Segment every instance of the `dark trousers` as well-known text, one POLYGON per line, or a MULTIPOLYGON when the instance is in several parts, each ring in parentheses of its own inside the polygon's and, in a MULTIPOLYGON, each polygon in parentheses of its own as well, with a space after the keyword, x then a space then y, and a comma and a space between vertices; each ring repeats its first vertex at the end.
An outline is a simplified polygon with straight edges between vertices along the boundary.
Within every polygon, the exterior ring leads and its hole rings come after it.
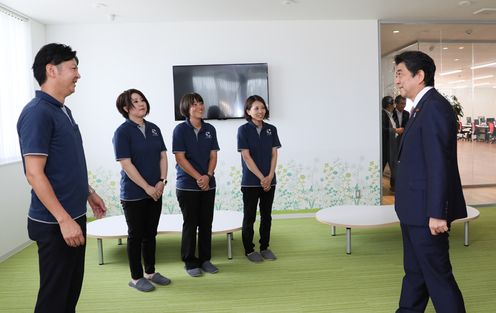
POLYGON ((182 239, 181 246, 181 258, 185 263, 186 269, 199 268, 203 262, 211 259, 211 244, 212 226, 214 210, 215 194, 215 189, 206 191, 192 191, 176 190, 176 194, 183 217, 182 239), (198 231, 198 258, 195 253, 196 249, 197 229, 198 231))
POLYGON ((253 226, 256 218, 257 206, 259 203, 260 211, 260 225, 259 229, 260 237, 259 244, 260 242, 260 250, 264 250, 269 247, 271 224, 272 219, 271 214, 275 191, 275 186, 272 186, 269 191, 265 192, 262 187, 242 187, 241 190, 243 194, 243 211, 244 213, 242 229, 242 239, 246 255, 254 251, 255 244, 253 244, 254 230, 253 226))
MULTIPOLYGON (((67 245, 62 235, 58 224, 47 224, 38 222, 28 219, 28 233, 31 240, 36 241, 38 247, 39 263, 40 285, 35 309, 34 313, 74 313, 78 301, 82 286, 84 271, 85 245, 77 247, 71 247, 67 245)), ((86 239, 86 215, 74 220, 79 224, 86 239)))
POLYGON ((424 312, 430 296, 430 298, 437 313, 466 313, 463 298, 453 275, 449 257, 449 234, 445 233, 433 236, 427 226, 413 226, 401 224, 401 228, 403 237, 404 261, 404 265, 405 275, 403 279, 399 308, 396 312, 403 313, 424 312))
POLYGON ((141 258, 143 258, 145 273, 150 274, 155 273, 155 263, 156 241, 157 229, 160 218, 162 206, 162 197, 157 202, 149 198, 136 201, 121 201, 128 227, 127 252, 131 274, 131 277, 136 280, 143 277, 143 268, 141 258))
MULTIPOLYGON (((393 190, 395 187, 396 170, 397 166, 397 149, 392 147, 388 146, 385 150, 383 146, 382 170, 384 173, 384 171, 386 164, 389 164, 390 174, 390 185, 393 190)), ((396 145, 397 144, 395 141, 390 144, 396 145)))

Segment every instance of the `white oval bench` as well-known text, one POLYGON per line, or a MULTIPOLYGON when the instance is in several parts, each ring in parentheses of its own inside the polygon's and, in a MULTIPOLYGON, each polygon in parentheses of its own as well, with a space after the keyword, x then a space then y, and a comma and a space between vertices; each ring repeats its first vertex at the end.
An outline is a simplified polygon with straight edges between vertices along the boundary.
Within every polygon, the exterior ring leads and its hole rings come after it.
MULTIPOLYGON (((317 212, 315 216, 318 221, 325 224, 331 225, 331 235, 335 236, 337 227, 346 227, 346 253, 351 255, 351 228, 369 228, 386 226, 400 223, 394 209, 394 205, 364 206, 350 205, 340 205, 322 209, 317 212)), ((464 245, 469 246, 469 221, 479 218, 480 212, 471 206, 467 206, 467 217, 453 221, 453 223, 460 222, 464 222, 464 245)))
MULTIPOLYGON (((100 265, 104 264, 103 255, 103 239, 118 239, 120 244, 122 238, 127 238, 127 226, 124 214, 116 216, 112 216, 93 221, 87 224, 87 237, 97 239, 98 261, 100 265)), ((227 234, 227 249, 228 259, 232 259, 232 246, 233 232, 241 230, 242 227, 243 213, 231 211, 215 210, 212 228, 212 234, 227 234)), ((174 234, 181 233, 183 221, 182 214, 162 214, 159 223, 157 230, 158 235, 163 234, 174 234)))

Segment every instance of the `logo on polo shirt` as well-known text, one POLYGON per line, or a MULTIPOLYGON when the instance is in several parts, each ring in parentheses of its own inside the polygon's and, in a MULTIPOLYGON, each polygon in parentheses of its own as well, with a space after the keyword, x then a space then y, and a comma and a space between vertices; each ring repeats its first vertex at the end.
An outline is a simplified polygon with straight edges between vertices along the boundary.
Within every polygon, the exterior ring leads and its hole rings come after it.
POLYGON ((272 134, 271 129, 270 128, 266 130, 266 134, 269 136, 273 135, 272 134))
POLYGON ((211 139, 212 137, 211 133, 208 131, 205 133, 205 137, 208 139, 211 139))
POLYGON ((158 131, 156 129, 152 129, 151 132, 152 132, 152 136, 158 136, 158 131))

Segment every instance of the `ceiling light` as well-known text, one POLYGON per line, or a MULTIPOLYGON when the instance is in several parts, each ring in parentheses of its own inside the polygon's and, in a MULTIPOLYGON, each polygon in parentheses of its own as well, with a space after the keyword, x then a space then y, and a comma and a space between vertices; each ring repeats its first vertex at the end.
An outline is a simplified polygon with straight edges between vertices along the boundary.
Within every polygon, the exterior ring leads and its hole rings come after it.
POLYGON ((484 82, 486 83, 475 84, 472 86, 477 87, 478 87, 490 85, 490 83, 488 82, 484 82))
POLYGON ((462 0, 458 2, 458 5, 461 6, 469 6, 473 3, 471 1, 467 0, 462 0))
POLYGON ((494 12, 496 12, 496 8, 482 8, 473 12, 474 15, 482 14, 484 15, 488 15, 494 12))
POLYGON ((486 75, 484 76, 474 77, 473 80, 478 80, 490 78, 494 77, 494 75, 486 75))
POLYGON ((470 68, 471 70, 483 68, 488 67, 496 67, 496 62, 492 62, 492 63, 483 64, 475 66, 473 66, 470 68))
POLYGON ((399 30, 393 30, 393 33, 396 34, 400 32, 399 30))
POLYGON ((464 82, 466 81, 462 79, 463 80, 459 80, 447 82, 450 84, 454 84, 464 82))
POLYGON ((464 46, 461 46, 457 49, 462 50, 464 49, 464 46))
POLYGON ((102 2, 97 2, 99 3, 95 3, 93 6, 98 9, 106 8, 108 5, 106 3, 102 2))
POLYGON ((448 50, 448 47, 443 47, 443 50, 448 50))
POLYGON ((461 59, 458 58, 455 58, 454 61, 457 62, 461 59))
POLYGON ((457 69, 459 70, 456 70, 445 72, 439 74, 440 76, 444 76, 458 73, 462 72, 462 70, 461 69, 457 69))

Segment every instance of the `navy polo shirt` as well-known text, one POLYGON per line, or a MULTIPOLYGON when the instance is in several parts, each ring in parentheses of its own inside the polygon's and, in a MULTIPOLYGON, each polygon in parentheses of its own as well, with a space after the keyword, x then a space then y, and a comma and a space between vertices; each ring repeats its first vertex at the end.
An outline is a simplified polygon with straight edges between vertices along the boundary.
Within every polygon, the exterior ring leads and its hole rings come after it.
MULTIPOLYGON (((45 173, 60 203, 70 216, 75 219, 85 215, 87 210, 86 205, 88 195, 88 177, 82 141, 78 126, 72 116, 70 109, 65 107, 67 114, 62 110, 63 104, 43 91, 36 91, 36 96, 24 108, 20 115, 17 125, 21 154, 25 156, 30 155, 40 155, 47 156, 45 168, 45 173)), ((57 223, 54 217, 41 202, 32 189, 31 194, 31 202, 28 217, 33 220, 46 223, 57 223)), ((23 158, 24 172, 25 164, 23 158)))
MULTIPOLYGON (((160 153, 167 150, 161 132, 158 126, 145 120, 145 136, 138 127, 139 125, 128 119, 118 127, 114 134, 113 143, 116 160, 129 159, 141 175, 149 185, 154 186, 161 179, 160 162, 160 153)), ((120 199, 128 201, 139 200, 149 198, 148 194, 128 177, 124 170, 121 170, 120 191, 120 199)))
MULTIPOLYGON (((215 128, 210 124, 206 123, 202 120, 202 125, 197 136, 188 118, 187 120, 177 125, 173 132, 173 153, 184 152, 186 158, 199 174, 206 175, 208 172, 208 166, 210 159, 210 152, 213 150, 218 151, 219 149, 215 128)), ((176 183, 176 188, 180 190, 195 191, 201 191, 194 178, 188 174, 176 163, 177 178, 176 183)), ((210 189, 214 189, 216 186, 215 179, 214 177, 210 180, 209 185, 210 189)))
MULTIPOLYGON (((238 151, 245 150, 249 150, 251 156, 258 168, 265 177, 270 173, 272 154, 273 147, 280 148, 281 144, 279 140, 276 127, 270 124, 263 122, 261 131, 259 136, 255 125, 251 120, 238 128, 237 141, 238 151)), ((241 186, 246 187, 261 187, 260 179, 248 169, 245 162, 241 156, 242 170, 242 177, 241 186)), ((270 185, 276 185, 276 175, 275 175, 270 185)))

